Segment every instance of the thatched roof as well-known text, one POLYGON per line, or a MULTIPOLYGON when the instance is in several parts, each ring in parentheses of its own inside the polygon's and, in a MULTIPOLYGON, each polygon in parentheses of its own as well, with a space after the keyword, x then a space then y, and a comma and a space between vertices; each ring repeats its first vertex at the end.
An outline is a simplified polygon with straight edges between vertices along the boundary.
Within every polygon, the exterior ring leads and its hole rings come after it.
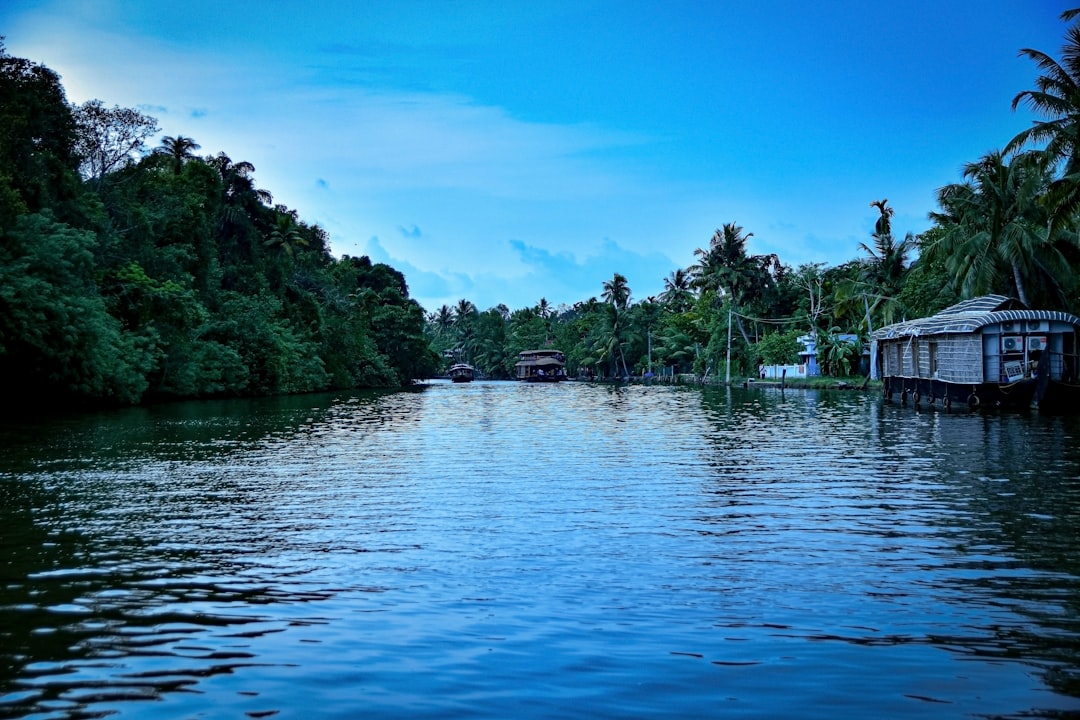
POLYGON ((1080 328, 1080 317, 1060 311, 1031 310, 1018 300, 1000 295, 987 295, 958 303, 932 316, 888 325, 874 332, 871 337, 878 340, 917 336, 965 333, 973 333, 986 326, 1009 321, 1021 321, 1038 320, 1066 322, 1080 328))

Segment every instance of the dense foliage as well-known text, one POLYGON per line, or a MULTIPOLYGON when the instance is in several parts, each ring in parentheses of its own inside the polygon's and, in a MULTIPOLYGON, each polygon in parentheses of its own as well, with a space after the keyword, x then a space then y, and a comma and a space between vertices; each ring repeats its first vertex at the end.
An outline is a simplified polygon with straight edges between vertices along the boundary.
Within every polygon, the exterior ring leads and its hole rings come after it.
POLYGON ((792 268, 775 255, 751 255, 747 246, 753 235, 733 221, 716 230, 687 266, 670 273, 659 296, 635 299, 625 277, 616 271, 593 298, 555 308, 542 297, 534 307, 479 309, 465 298, 425 316, 397 270, 362 258, 332 258, 323 229, 307 223, 254 184, 252 164, 219 154, 199 157, 194 139, 168 135, 151 151, 144 144, 159 131, 155 120, 137 111, 91 102, 71 107, 55 72, 0 51, 0 365, 9 399, 134 402, 165 398, 254 395, 366 386, 396 387, 433 375, 457 360, 473 363, 486 378, 511 378, 521 350, 554 347, 565 351, 569 374, 619 378, 649 374, 750 374, 761 363, 795 363, 802 335, 815 338, 820 366, 834 375, 858 371, 861 342, 849 342, 897 320, 929 315, 965 298, 993 292, 1018 298, 1032 307, 1080 312, 1080 285, 1073 270, 1080 258, 1080 24, 1068 27, 1061 62, 1038 50, 1024 49, 1042 74, 1012 101, 1032 108, 1041 119, 993 152, 965 166, 960 181, 939 190, 931 229, 917 236, 893 234, 893 209, 885 199, 870 201, 878 216, 860 257, 833 268, 819 262, 792 268))
POLYGON ((0 371, 7 399, 19 402, 130 403, 169 398, 258 395, 368 386, 399 387, 434 373, 438 359, 424 337, 424 312, 410 296, 402 273, 366 258, 332 258, 323 229, 306 223, 254 184, 252 166, 221 153, 201 158, 191 137, 165 137, 160 147, 148 153, 144 143, 158 131, 156 121, 135 110, 106 107, 99 101, 69 106, 57 74, 40 64, 7 55, 0 42, 0 371))

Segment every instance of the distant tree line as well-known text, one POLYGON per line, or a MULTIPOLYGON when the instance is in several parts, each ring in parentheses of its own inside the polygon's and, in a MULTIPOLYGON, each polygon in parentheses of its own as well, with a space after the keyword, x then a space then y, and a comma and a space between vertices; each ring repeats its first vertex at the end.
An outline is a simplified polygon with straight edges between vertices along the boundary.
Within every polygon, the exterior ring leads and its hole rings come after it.
POLYGON ((718 375, 730 354, 733 372, 748 374, 760 363, 796 363, 802 334, 815 337, 819 363, 827 375, 846 375, 856 371, 864 342, 872 331, 890 323, 933 314, 960 300, 991 293, 1015 297, 1032 307, 1080 312, 1080 286, 1074 269, 1080 261, 1080 26, 1075 22, 1080 10, 1069 10, 1061 16, 1068 25, 1060 61, 1034 48, 1021 50, 1040 70, 1034 89, 1018 92, 1011 105, 1030 107, 1040 119, 993 152, 963 167, 962 180, 937 192, 938 211, 931 213, 932 227, 921 235, 894 236, 892 225, 894 210, 884 199, 871 202, 878 215, 869 242, 860 244, 861 257, 833 268, 819 262, 792 268, 775 255, 750 255, 746 247, 751 234, 733 222, 723 225, 695 255, 695 262, 670 274, 660 295, 632 301, 626 278, 618 273, 603 284, 601 297, 553 309, 543 297, 535 307, 512 311, 503 305, 480 313, 467 299, 429 314, 426 332, 445 362, 461 358, 492 378, 511 377, 518 351, 554 346, 566 352, 570 374, 624 377, 651 371, 718 375))
POLYGON ((7 55, 0 41, 0 374, 8 400, 133 403, 168 398, 257 395, 367 386, 398 387, 440 372, 455 359, 470 362, 489 378, 511 378, 520 351, 555 346, 566 353, 570 374, 623 377, 649 372, 719 374, 730 353, 733 373, 748 374, 760 363, 794 363, 802 334, 815 337, 819 363, 828 375, 855 373, 863 342, 872 331, 892 322, 931 314, 963 299, 993 292, 1013 296, 1033 307, 1080 312, 1080 287, 1074 270, 1080 259, 1080 26, 1071 10, 1060 61, 1036 49, 1021 50, 1040 69, 1033 88, 1016 94, 1012 107, 1027 106, 1040 118, 1030 127, 963 169, 961 181, 939 189, 929 231, 899 238, 892 231, 893 209, 885 199, 869 202, 879 217, 858 258, 832 268, 821 262, 791 268, 775 255, 750 255, 746 246, 752 235, 733 221, 718 228, 686 267, 671 272, 658 296, 634 299, 625 277, 617 272, 589 299, 555 308, 542 297, 535 306, 516 310, 501 305, 482 311, 466 299, 428 314, 409 296, 405 278, 396 269, 361 258, 331 257, 326 234, 255 186, 252 165, 220 153, 201 157, 192 138, 168 136, 153 150, 144 144, 160 131, 155 120, 137 111, 92 102, 71 106, 55 73, 40 64, 7 55))
POLYGON ((0 378, 9 407, 14 403, 132 403, 175 398, 264 395, 359 387, 399 387, 436 373, 438 359, 425 336, 425 316, 399 271, 364 257, 331 257, 324 229, 307 223, 254 184, 254 166, 224 154, 198 156, 199 145, 186 136, 165 137, 157 149, 145 146, 159 131, 156 120, 136 110, 107 106, 96 100, 76 107, 68 103, 58 75, 43 65, 8 55, 0 37, 0 378))

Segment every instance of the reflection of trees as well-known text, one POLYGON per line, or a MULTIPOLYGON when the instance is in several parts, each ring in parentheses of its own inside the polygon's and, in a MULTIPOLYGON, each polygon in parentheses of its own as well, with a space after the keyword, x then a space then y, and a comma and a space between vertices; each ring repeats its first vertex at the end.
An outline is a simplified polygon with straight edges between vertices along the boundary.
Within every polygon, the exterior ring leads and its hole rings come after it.
MULTIPOLYGON (((275 488, 275 468, 260 469, 251 457, 270 456, 276 443, 300 444, 312 427, 341 425, 362 406, 367 419, 402 416, 393 398, 409 397, 374 392, 344 397, 329 395, 172 404, 55 419, 29 419, 0 431, 0 564, 0 697, 4 697, 3 717, 45 713, 50 703, 78 702, 78 717, 90 717, 99 704, 119 700, 150 699, 197 684, 201 679, 259 663, 257 637, 286 630, 289 623, 262 607, 325 600, 333 591, 269 565, 252 566, 247 558, 269 558, 287 544, 306 539, 275 512, 284 492, 296 491, 296 478, 283 475, 275 488), (237 454, 244 454, 244 470, 236 473, 230 465, 237 454)), ((298 548, 314 557, 320 548, 298 548)))
POLYGON ((927 582, 933 583, 944 602, 960 607, 972 605, 995 609, 1003 616, 982 634, 935 635, 931 640, 960 653, 1026 661, 1045 670, 1044 678, 1051 687, 1073 696, 1080 695, 1080 536, 1080 456, 1071 440, 1080 426, 1077 419, 984 414, 955 416, 933 413, 911 420, 902 434, 912 454, 927 453, 932 461, 926 476, 934 480, 933 485, 924 484, 942 509, 931 521, 939 535, 949 539, 956 553, 940 559, 944 573, 931 572, 927 582))
POLYGON ((862 393, 724 389, 701 391, 702 410, 712 428, 702 439, 712 479, 704 484, 698 532, 716 539, 717 574, 737 578, 753 573, 772 580, 798 577, 801 588, 783 588, 781 598, 798 595, 846 609, 876 630, 860 634, 823 616, 818 626, 794 626, 790 636, 833 640, 860 645, 920 645, 986 662, 1018 662, 1036 669, 1050 689, 1080 697, 1080 453, 1072 439, 1080 429, 1080 418, 1050 418, 1036 415, 947 413, 882 402, 862 393))

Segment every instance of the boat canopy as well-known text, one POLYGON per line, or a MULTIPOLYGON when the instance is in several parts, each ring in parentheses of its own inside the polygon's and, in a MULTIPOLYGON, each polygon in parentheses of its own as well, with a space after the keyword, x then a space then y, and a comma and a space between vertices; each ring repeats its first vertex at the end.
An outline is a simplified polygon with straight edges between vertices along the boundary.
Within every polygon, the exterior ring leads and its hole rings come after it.
POLYGON ((528 360, 520 361, 517 365, 528 365, 540 367, 548 367, 552 366, 556 367, 560 367, 564 365, 564 363, 553 357, 541 357, 534 360, 528 360))
POLYGON ((874 332, 871 337, 876 340, 894 339, 913 336, 926 336, 946 334, 973 333, 986 326, 1011 321, 1027 321, 1032 320, 1063 321, 1080 328, 1080 318, 1072 314, 1059 311, 1031 310, 1018 300, 1000 295, 987 295, 958 303, 932 316, 888 325, 874 332))

